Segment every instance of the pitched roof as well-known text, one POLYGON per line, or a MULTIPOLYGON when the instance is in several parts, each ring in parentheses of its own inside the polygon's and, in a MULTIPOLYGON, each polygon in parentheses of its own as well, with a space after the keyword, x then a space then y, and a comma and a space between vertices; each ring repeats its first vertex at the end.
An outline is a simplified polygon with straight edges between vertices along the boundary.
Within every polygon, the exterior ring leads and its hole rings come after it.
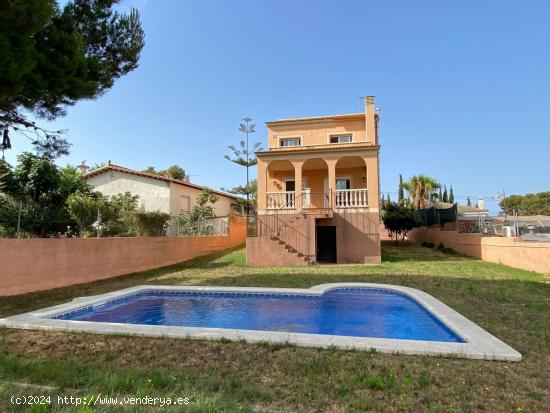
POLYGON ((109 164, 98 168, 84 175, 85 178, 89 178, 101 174, 110 170, 154 179, 161 180, 166 182, 170 182, 181 185, 200 190, 209 189, 214 193, 222 196, 234 199, 239 199, 239 197, 235 195, 218 190, 213 189, 181 180, 172 178, 167 176, 158 175, 136 170, 113 164, 109 164))

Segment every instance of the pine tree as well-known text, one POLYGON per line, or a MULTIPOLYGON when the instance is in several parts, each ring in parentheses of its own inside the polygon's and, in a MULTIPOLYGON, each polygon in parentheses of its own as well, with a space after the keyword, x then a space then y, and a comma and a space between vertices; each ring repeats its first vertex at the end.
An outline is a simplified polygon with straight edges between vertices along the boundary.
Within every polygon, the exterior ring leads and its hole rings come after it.
POLYGON ((467 197, 467 206, 469 207, 473 206, 472 205, 470 197, 467 197))
POLYGON ((452 184, 450 187, 449 197, 448 202, 452 204, 456 203, 455 202, 454 194, 452 184))
POLYGON ((52 158, 62 154, 67 154, 70 146, 62 131, 50 131, 37 125, 31 118, 45 118, 50 121, 64 115, 68 107, 83 99, 94 99, 101 96, 111 88, 116 80, 137 67, 140 53, 144 45, 144 34, 137 10, 133 9, 127 15, 115 10, 117 0, 70 0, 62 3, 52 0, 30 1, 2 1, 0 7, 0 131, 3 135, 2 149, 10 149, 10 136, 32 136, 33 142, 39 154, 46 158, 52 158))
POLYGON ((449 202, 449 198, 446 186, 445 184, 444 188, 442 200, 444 203, 448 203, 449 202))
POLYGON ((261 143, 254 143, 251 150, 249 147, 249 136, 251 133, 255 133, 255 125, 250 117, 245 117, 238 130, 246 136, 246 140, 240 140, 240 148, 238 148, 233 145, 227 146, 233 153, 233 158, 229 155, 225 155, 224 158, 238 165, 246 168, 246 185, 244 186, 246 189, 247 207, 249 211, 251 206, 252 208, 251 200, 249 171, 250 167, 255 166, 258 162, 254 152, 262 150, 261 143))
POLYGON ((399 174, 399 178, 398 195, 398 203, 401 204, 403 203, 404 199, 404 194, 403 179, 402 174, 399 174))

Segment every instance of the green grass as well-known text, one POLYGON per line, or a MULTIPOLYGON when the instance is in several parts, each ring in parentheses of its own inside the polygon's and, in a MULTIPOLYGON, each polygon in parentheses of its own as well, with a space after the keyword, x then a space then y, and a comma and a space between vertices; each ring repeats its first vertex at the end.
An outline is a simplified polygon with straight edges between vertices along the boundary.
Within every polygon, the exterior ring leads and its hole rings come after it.
POLYGON ((173 412, 321 411, 340 412, 384 411, 455 412, 545 412, 550 404, 550 287, 541 275, 422 247, 384 245, 381 266, 346 265, 291 268, 257 268, 245 266, 243 249, 200 258, 180 265, 89 284, 12 297, 1 297, 0 316, 7 316, 68 301, 78 296, 98 294, 138 284, 306 287, 322 283, 354 281, 399 284, 421 289, 435 296, 521 352, 525 360, 519 363, 477 361, 460 359, 390 355, 374 352, 344 351, 333 348, 322 350, 270 343, 218 342, 12 330, 0 329, 0 411, 35 412, 79 411, 74 407, 35 407, 31 410, 9 404, 10 395, 70 395, 84 397, 99 393, 112 396, 191 397, 191 404, 185 407, 147 407, 141 406, 81 408, 80 412, 139 412, 144 411, 173 412))

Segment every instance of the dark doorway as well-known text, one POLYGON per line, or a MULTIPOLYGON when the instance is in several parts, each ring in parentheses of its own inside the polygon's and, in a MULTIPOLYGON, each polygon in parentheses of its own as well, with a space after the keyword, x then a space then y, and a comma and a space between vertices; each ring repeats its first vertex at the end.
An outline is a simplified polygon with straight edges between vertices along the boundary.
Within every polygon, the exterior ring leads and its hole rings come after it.
POLYGON ((336 226, 316 226, 316 246, 317 262, 322 263, 336 263, 337 261, 336 226))

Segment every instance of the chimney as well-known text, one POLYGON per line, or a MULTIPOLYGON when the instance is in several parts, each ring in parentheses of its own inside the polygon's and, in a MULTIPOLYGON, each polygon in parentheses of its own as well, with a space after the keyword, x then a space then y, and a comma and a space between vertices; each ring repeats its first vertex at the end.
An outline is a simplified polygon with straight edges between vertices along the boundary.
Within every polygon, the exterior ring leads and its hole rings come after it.
POLYGON ((375 96, 365 96, 365 102, 366 134, 366 138, 367 142, 374 144, 378 144, 377 133, 377 128, 378 116, 375 110, 375 96))
POLYGON ((84 163, 87 161, 83 160, 81 165, 78 166, 79 170, 79 172, 83 175, 87 174, 89 170, 89 167, 84 163))
POLYGON ((484 204, 484 198, 480 196, 478 200, 478 208, 481 209, 485 209, 484 204))

